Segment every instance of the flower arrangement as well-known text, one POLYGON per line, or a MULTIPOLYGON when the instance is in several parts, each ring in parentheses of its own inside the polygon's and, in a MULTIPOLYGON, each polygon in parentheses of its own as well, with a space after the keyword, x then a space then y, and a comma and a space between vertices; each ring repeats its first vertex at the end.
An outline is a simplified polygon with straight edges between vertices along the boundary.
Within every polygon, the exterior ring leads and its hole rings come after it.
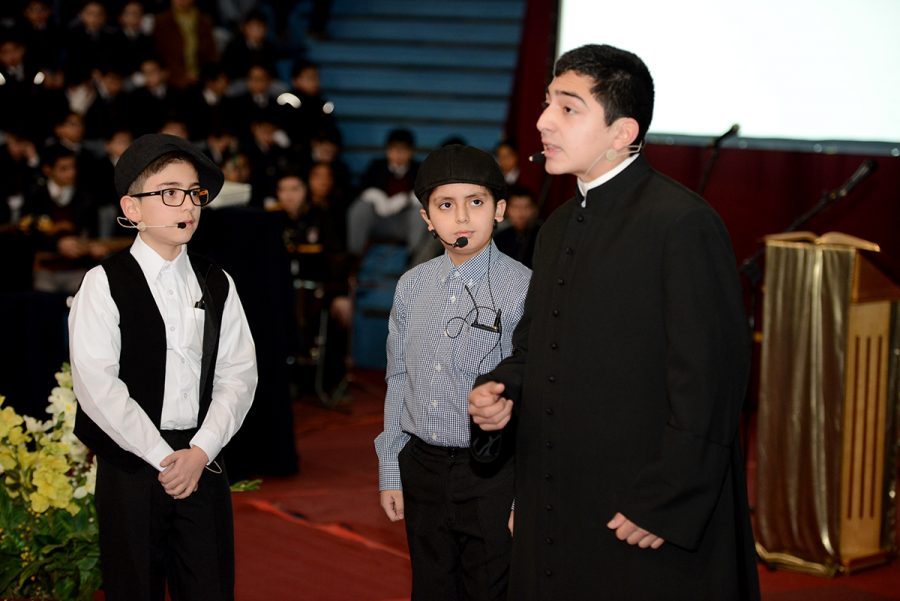
MULTIPOLYGON (((46 599, 90 601, 102 583, 99 556, 99 535, 93 496, 97 469, 96 461, 73 433, 77 403, 69 364, 65 363, 55 377, 58 385, 52 389, 46 411, 51 417, 45 421, 19 415, 10 407, 3 407, 4 397, 0 394, 0 477, 4 482, 0 493, 0 599, 46 599)), ((254 491, 260 488, 261 480, 244 480, 230 485, 233 492, 254 491)))
POLYGON ((47 410, 51 417, 45 421, 19 415, 10 407, 2 407, 4 397, 0 396, 0 476, 3 480, 3 489, 0 493, 0 598, 11 598, 90 600, 101 584, 98 532, 93 496, 97 463, 89 456, 88 449, 73 435, 76 402, 69 365, 65 364, 56 375, 58 385, 52 389, 47 410))

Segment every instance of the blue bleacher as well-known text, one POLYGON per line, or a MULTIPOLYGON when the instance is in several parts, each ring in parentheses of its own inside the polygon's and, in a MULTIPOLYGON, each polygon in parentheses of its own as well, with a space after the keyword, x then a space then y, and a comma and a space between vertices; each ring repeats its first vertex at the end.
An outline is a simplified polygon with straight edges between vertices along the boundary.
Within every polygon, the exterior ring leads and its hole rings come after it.
MULTIPOLYGON (((306 39, 306 24, 311 2, 301 2, 288 21, 292 42, 305 49, 306 57, 319 64, 323 93, 335 106, 335 116, 344 139, 344 157, 353 172, 358 175, 372 158, 380 157, 387 132, 396 127, 407 127, 415 133, 419 158, 451 136, 462 136, 469 143, 489 150, 502 139, 516 64, 525 0, 461 0, 454 2, 431 0, 334 0, 326 40, 306 39)), ((278 67, 286 73, 291 66, 286 62, 278 67)))

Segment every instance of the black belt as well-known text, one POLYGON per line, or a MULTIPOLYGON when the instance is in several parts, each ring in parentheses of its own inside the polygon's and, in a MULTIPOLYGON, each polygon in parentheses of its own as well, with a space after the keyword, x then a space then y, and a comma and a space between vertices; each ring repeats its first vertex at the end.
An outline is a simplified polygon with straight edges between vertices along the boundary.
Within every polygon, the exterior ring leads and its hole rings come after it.
POLYGON ((454 447, 433 445, 414 435, 411 435, 411 443, 418 449, 434 456, 453 458, 469 453, 469 447, 454 447))

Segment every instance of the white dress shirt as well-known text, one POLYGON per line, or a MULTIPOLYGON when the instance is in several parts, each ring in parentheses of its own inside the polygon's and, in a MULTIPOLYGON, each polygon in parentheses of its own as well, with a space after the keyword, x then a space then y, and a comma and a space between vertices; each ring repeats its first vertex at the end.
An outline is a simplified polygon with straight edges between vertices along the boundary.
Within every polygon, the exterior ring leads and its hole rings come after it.
MULTIPOLYGON (((70 356, 75 394, 84 412, 122 448, 137 455, 161 472, 160 462, 173 451, 146 413, 130 395, 125 383, 118 378, 121 341, 119 326, 119 309, 111 296, 106 272, 101 265, 88 271, 73 303, 69 318, 70 356)), ((173 261, 166 261, 137 235, 130 251, 142 270, 166 328, 166 370, 161 422, 161 430, 180 430, 198 427, 199 391, 205 311, 193 306, 203 295, 185 248, 173 261)), ((226 273, 230 289, 224 305, 211 402, 206 416, 190 444, 200 447, 212 461, 240 427, 252 402, 257 383, 255 347, 232 278, 226 273)))

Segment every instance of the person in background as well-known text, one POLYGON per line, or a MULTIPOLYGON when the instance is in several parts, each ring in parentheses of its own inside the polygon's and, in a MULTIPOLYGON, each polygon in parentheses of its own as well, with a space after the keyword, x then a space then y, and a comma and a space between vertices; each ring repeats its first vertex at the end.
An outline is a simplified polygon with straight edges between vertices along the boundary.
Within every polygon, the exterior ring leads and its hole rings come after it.
POLYGON ((499 166, 504 175, 504 178, 508 185, 517 185, 520 175, 519 162, 519 155, 515 144, 510 141, 506 140, 498 144, 494 153, 499 166))
POLYGON ((214 22, 211 16, 199 10, 195 5, 194 0, 171 0, 170 9, 157 15, 154 28, 154 40, 156 54, 169 74, 171 85, 177 89, 184 89, 198 82, 202 68, 206 65, 218 61, 218 52, 213 35, 214 22))
POLYGON ((495 242, 501 251, 530 268, 532 267, 532 260, 537 236, 541 223, 538 218, 539 212, 537 203, 531 191, 525 188, 511 186, 508 193, 507 206, 505 218, 510 224, 495 235, 495 242))
POLYGON ((397 128, 388 133, 384 148, 384 157, 372 161, 360 179, 361 194, 351 205, 348 212, 348 251, 357 256, 362 256, 371 242, 385 242, 404 245, 411 251, 415 250, 423 237, 421 227, 417 226, 419 216, 413 188, 419 164, 414 158, 415 141, 413 133, 407 129, 397 128))
POLYGON ((138 72, 143 61, 154 56, 155 51, 153 37, 145 31, 144 26, 145 13, 143 3, 137 0, 131 0, 123 3, 118 18, 119 28, 116 32, 114 42, 116 49, 114 58, 118 63, 118 68, 128 79, 138 72))
POLYGON ((268 24, 264 14, 259 10, 251 10, 244 17, 240 26, 239 34, 230 41, 223 53, 221 63, 230 79, 235 82, 243 80, 252 66, 260 65, 266 68, 269 73, 274 73, 278 56, 278 52, 275 46, 268 38, 268 24))

